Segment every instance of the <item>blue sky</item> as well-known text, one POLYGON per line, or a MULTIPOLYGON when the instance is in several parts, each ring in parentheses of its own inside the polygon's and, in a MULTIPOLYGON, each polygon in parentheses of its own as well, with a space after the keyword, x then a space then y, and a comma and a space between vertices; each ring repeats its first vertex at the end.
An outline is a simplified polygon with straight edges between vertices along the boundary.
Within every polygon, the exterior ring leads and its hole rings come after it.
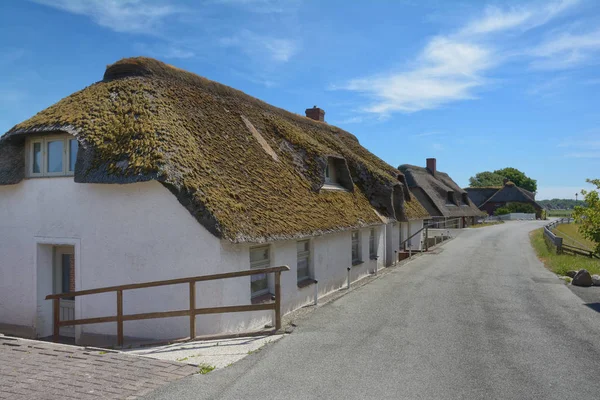
POLYGON ((493 1, 409 0, 388 1, 288 0, 204 0, 190 1, 140 0, 4 0, 0 21, 0 133, 62 98, 102 78, 106 65, 124 57, 143 55, 153 57, 236 88, 279 107, 302 114, 305 108, 317 105, 326 110, 326 120, 355 134, 364 146, 394 166, 406 163, 424 165, 426 157, 437 157, 439 169, 448 173, 463 187, 476 172, 514 166, 538 181, 538 199, 557 197, 574 198, 574 193, 586 187, 585 178, 600 178, 600 2, 595 0, 493 1))

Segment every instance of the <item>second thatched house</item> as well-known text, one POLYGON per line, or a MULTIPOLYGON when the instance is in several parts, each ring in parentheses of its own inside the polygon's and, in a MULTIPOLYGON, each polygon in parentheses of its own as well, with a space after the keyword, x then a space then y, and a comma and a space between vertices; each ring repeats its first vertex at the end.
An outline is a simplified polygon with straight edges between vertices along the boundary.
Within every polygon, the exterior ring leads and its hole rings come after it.
POLYGON ((503 186, 495 187, 471 188, 464 188, 470 198, 477 207, 489 215, 494 215, 497 209, 512 203, 527 204, 531 205, 535 211, 536 218, 541 218, 543 209, 535 200, 535 194, 517 186, 512 182, 505 178, 503 182, 503 186))
POLYGON ((398 168, 405 176, 407 184, 418 200, 424 206, 431 218, 430 224, 435 227, 444 228, 462 228, 474 224, 483 214, 469 199, 467 192, 459 187, 446 173, 438 171, 435 158, 427 158, 426 163, 426 168, 410 165, 402 165, 398 168))
MULTIPOLYGON (((429 215, 405 184, 404 175, 365 149, 352 134, 323 122, 324 112, 316 107, 306 110, 307 117, 284 111, 229 87, 148 58, 130 58, 108 66, 102 80, 67 97, 11 129, 0 140, 0 332, 41 338, 53 334, 53 304, 44 297, 49 294, 285 265, 292 269, 281 276, 283 314, 312 301, 318 279, 318 297, 346 285, 349 267, 351 281, 395 262, 402 229, 416 229, 429 215)), ((194 305, 186 287, 170 286, 129 290, 119 299, 125 315, 171 311, 195 307, 221 307, 257 304, 270 300, 277 287, 272 275, 256 274, 232 279, 197 283, 194 305)), ((238 313, 219 313, 197 316, 196 335, 252 330, 272 322, 272 310, 238 313)), ((191 321, 186 315, 172 318, 128 321, 123 327, 126 339, 169 339, 189 336, 191 321)), ((116 315, 115 292, 60 300, 61 319, 88 319, 116 315)), ((115 322, 62 327, 59 334, 74 337, 78 343, 114 343, 115 322)))

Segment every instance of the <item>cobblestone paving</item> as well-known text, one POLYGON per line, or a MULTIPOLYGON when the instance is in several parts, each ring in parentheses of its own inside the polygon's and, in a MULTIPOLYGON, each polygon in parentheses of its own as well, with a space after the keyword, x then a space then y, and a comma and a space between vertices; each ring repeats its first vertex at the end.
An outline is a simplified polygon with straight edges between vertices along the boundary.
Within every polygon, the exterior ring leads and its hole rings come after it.
POLYGON ((114 352, 94 350, 84 348, 10 337, 0 336, 0 399, 22 400, 37 399, 49 400, 56 399, 135 399, 146 394, 159 387, 168 383, 198 372, 198 368, 185 364, 170 361, 156 360, 114 352))

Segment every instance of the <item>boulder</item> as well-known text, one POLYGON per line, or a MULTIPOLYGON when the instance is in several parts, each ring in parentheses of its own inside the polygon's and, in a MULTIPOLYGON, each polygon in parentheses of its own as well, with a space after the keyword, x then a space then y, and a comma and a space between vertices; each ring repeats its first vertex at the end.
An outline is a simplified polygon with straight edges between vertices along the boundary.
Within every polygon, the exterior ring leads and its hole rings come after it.
POLYGON ((568 270, 570 271, 567 271, 565 275, 571 278, 574 278, 578 271, 572 270, 568 270))
POLYGON ((572 285, 588 287, 593 285, 592 277, 588 271, 584 269, 578 271, 576 275, 574 277, 572 283, 572 285))
POLYGON ((594 286, 600 286, 600 275, 593 275, 591 276, 592 280, 594 286))

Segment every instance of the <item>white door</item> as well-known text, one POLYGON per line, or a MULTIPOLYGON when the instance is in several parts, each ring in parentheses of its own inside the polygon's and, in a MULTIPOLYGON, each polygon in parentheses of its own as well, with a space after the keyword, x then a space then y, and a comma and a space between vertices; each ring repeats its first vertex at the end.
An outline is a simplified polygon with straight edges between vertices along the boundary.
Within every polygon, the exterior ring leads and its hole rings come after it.
MULTIPOLYGON (((56 246, 54 258, 54 293, 65 293, 74 290, 74 251, 73 246, 56 246)), ((75 319, 75 302, 74 298, 65 298, 60 300, 60 321, 75 319)), ((74 326, 60 327, 59 335, 67 337, 75 337, 75 331, 74 326)))

